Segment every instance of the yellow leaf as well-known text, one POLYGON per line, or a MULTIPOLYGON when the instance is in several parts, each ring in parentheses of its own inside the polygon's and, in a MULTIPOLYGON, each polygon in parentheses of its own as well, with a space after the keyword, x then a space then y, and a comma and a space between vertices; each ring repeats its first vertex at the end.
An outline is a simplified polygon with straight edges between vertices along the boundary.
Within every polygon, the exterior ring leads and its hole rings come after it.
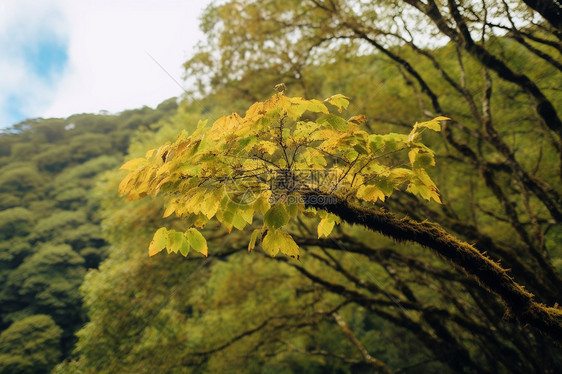
POLYGON ((126 194, 130 191, 129 185, 131 182, 134 176, 134 174, 130 173, 132 174, 128 174, 120 183, 118 189, 121 196, 125 195, 126 194))
POLYGON ((325 99, 325 102, 327 102, 337 107, 338 108, 338 112, 341 113, 342 112, 342 108, 346 110, 349 104, 349 98, 341 94, 336 94, 338 95, 334 95, 329 98, 325 99))
POLYGON ((222 190, 214 190, 211 194, 204 196, 203 202, 200 206, 201 212, 210 220, 216 213, 219 207, 222 198, 223 192, 222 190))
POLYGON ((261 238, 261 230, 259 229, 255 229, 252 233, 250 237, 250 241, 248 247, 248 251, 251 252, 255 247, 256 242, 258 238, 261 238))
POLYGON ((243 207, 238 210, 237 213, 246 223, 251 225, 253 220, 254 210, 252 206, 246 206, 248 207, 243 207))
POLYGON ((176 207, 176 201, 171 201, 166 208, 164 214, 163 213, 163 218, 165 218, 171 215, 175 211, 176 207))
POLYGON ((163 250, 166 246, 168 238, 168 230, 164 227, 160 227, 155 233, 151 242, 149 246, 149 256, 153 256, 163 250))
POLYGON ((414 148, 410 150, 408 154, 410 162, 413 168, 416 158, 417 153, 418 155, 419 149, 419 148, 414 148))
POLYGON ((435 131, 440 131, 441 129, 441 125, 440 127, 439 121, 444 120, 448 120, 451 118, 439 116, 429 121, 416 124, 415 127, 420 128, 425 127, 435 131))
POLYGON ((287 112, 287 115, 293 120, 297 120, 308 108, 307 101, 302 98, 298 97, 293 97, 295 98, 289 98, 289 100, 292 105, 288 105, 286 108, 287 112))
POLYGON ((366 123, 367 121, 366 117, 363 115, 359 115, 351 117, 348 121, 359 125, 366 123))
POLYGON ((418 194, 425 199, 428 200, 432 199, 441 205, 441 200, 439 194, 439 192, 436 186, 427 173, 424 169, 415 169, 414 172, 417 179, 412 182, 408 186, 406 191, 414 194, 418 194))
POLYGON ((234 213, 232 221, 233 226, 240 231, 242 231, 247 224, 247 223, 237 212, 235 213, 234 213))
POLYGON ((324 129, 311 133, 310 138, 310 140, 325 140, 330 138, 335 135, 339 135, 337 134, 339 133, 331 128, 326 128, 328 129, 324 129))
POLYGON ((120 170, 126 170, 133 171, 137 169, 141 166, 143 166, 147 164, 147 160, 143 158, 136 158, 128 161, 120 167, 120 170))
POLYGON ((388 175, 388 179, 393 182, 403 183, 404 182, 409 179, 410 179, 413 174, 411 170, 403 168, 393 168, 395 169, 391 169, 388 175))
POLYGON ((280 243, 280 249, 282 253, 292 258, 300 259, 299 258, 299 248, 298 246, 292 237, 292 236, 284 232, 281 232, 282 238, 281 242, 280 243))
POLYGON ((317 232, 318 230, 318 238, 321 238, 322 236, 327 237, 329 236, 333 229, 335 224, 335 222, 327 217, 322 219, 321 220, 318 225, 317 232))
POLYGON ((185 204, 185 209, 189 212, 197 213, 201 212, 201 203, 202 201, 205 197, 206 192, 206 188, 195 188, 189 191, 193 194, 188 198, 188 199, 185 204))
POLYGON ((201 253, 205 256, 209 255, 208 254, 208 248, 206 240, 203 236, 196 228, 191 228, 186 231, 185 235, 189 241, 189 245, 196 251, 201 253))
POLYGON ((318 112, 328 114, 329 112, 327 108, 323 103, 318 100, 313 99, 308 101, 308 105, 307 110, 313 112, 318 112))
POLYGON ((209 120, 199 120, 197 125, 197 129, 201 129, 206 126, 206 125, 208 121, 209 120))
POLYGON ((264 214, 269 210, 271 206, 269 202, 269 196, 266 196, 263 194, 254 202, 253 207, 256 212, 261 212, 259 213, 264 214))
POLYGON ((163 178, 157 185, 154 189, 152 193, 153 196, 156 196, 160 190, 163 185, 168 182, 172 179, 170 176, 166 176, 168 177, 163 178))
POLYGON ((298 246, 290 235, 279 230, 269 230, 264 238, 262 242, 262 247, 267 254, 274 256, 280 251, 284 254, 293 258, 299 258, 299 250, 298 246))
POLYGON ((279 251, 279 238, 280 236, 278 231, 276 230, 269 230, 263 239, 262 243, 262 247, 264 251, 265 252, 271 256, 275 256, 279 251))
POLYGON ((384 193, 378 188, 376 186, 372 185, 363 185, 361 186, 360 186, 356 194, 358 198, 366 201, 375 202, 378 200, 384 201, 385 197, 384 193))
POLYGON ((253 146, 260 151, 265 152, 271 155, 273 154, 278 147, 279 146, 275 143, 271 142, 271 141, 264 140, 258 142, 253 146))
POLYGON ((156 150, 157 149, 152 149, 148 151, 147 151, 145 155, 145 158, 148 160, 151 156, 152 158, 152 156, 156 150))

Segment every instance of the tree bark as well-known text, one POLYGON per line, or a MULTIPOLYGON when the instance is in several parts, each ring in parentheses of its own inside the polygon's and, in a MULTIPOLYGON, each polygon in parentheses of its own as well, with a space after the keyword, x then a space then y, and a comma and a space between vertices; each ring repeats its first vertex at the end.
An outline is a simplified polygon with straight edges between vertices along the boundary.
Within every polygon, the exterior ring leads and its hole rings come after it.
POLYGON ((559 2, 551 0, 523 0, 524 3, 531 8, 539 13, 544 18, 554 27, 558 30, 562 32, 562 7, 559 2))
POLYGON ((326 211, 335 214, 348 223, 362 225, 373 231, 381 233, 398 241, 408 241, 417 243, 429 248, 479 282, 481 286, 498 295, 506 307, 506 316, 515 318, 522 324, 528 324, 536 328, 559 343, 562 342, 562 310, 558 306, 548 307, 534 300, 533 295, 527 291, 520 285, 497 263, 481 253, 471 245, 452 236, 437 224, 428 222, 418 222, 407 217, 399 218, 393 214, 380 210, 364 207, 339 198, 335 204, 323 204, 323 201, 332 201, 334 196, 318 191, 311 191, 303 194, 306 206, 326 211))

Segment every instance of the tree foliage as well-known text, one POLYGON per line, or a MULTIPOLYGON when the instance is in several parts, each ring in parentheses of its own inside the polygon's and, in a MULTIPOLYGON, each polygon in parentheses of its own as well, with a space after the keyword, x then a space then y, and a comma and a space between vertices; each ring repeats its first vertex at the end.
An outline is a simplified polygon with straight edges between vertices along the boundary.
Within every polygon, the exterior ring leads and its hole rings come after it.
MULTIPOLYGON (((279 252, 295 258, 299 257, 298 247, 291 236, 282 228, 300 215, 319 216, 318 237, 328 237, 339 217, 307 207, 302 193, 320 191, 335 198, 368 202, 383 201, 396 190, 402 188, 425 199, 440 202, 438 190, 425 169, 435 164, 433 151, 420 142, 421 133, 427 129, 440 131, 439 121, 448 118, 439 117, 427 122, 416 123, 409 135, 393 133, 382 135, 367 133, 362 127, 366 120, 364 116, 355 116, 347 120, 330 112, 323 102, 287 96, 280 92, 267 101, 256 103, 249 108, 244 117, 234 114, 219 118, 210 128, 202 121, 193 134, 181 133, 175 142, 148 151, 145 158, 139 158, 128 161, 120 168, 131 171, 120 184, 120 193, 128 195, 128 201, 149 195, 156 196, 161 190, 170 193, 164 217, 174 214, 185 219, 190 226, 202 227, 215 216, 230 231, 234 228, 241 230, 253 223, 254 215, 261 215, 263 224, 254 229, 249 246, 251 251, 259 237, 264 251, 274 256, 279 252), (404 157, 407 153, 409 162, 404 162, 404 157)), ((187 254, 190 247, 207 256, 207 246, 199 231, 191 227, 184 234, 163 228, 157 230, 149 247, 149 255, 154 255, 165 248, 170 252, 187 254)), ((344 95, 336 95, 324 100, 340 112, 350 104, 344 95)), ((318 205, 331 203, 318 201, 318 205)))
MULTIPOLYGON (((75 359, 57 367, 64 372, 312 372, 502 372, 507 373, 556 372, 562 363, 557 343, 524 319, 525 312, 560 304, 562 257, 559 112, 560 104, 560 33, 553 1, 359 1, 353 0, 269 1, 237 0, 212 3, 201 19, 206 39, 186 65, 187 75, 198 80, 200 98, 176 113, 174 99, 161 104, 154 112, 149 107, 108 116, 78 115, 65 119, 24 121, 0 136, 0 207, 19 217, 13 227, 7 215, 0 226, 0 279, 4 285, 24 263, 41 264, 41 275, 24 266, 26 276, 41 281, 56 271, 33 254, 63 251, 68 260, 68 246, 85 261, 73 268, 94 267, 108 254, 103 266, 89 273, 81 289, 90 321, 80 330, 75 359), (354 96, 350 106, 339 114, 336 106, 323 102, 331 114, 307 111, 296 121, 286 119, 291 137, 299 121, 311 122, 338 134, 348 132, 350 120, 362 113, 370 120, 356 126, 369 134, 409 134, 413 123, 447 115, 439 133, 425 130, 424 141, 438 166, 429 171, 443 205, 427 200, 404 184, 387 195, 379 183, 329 205, 315 206, 301 190, 302 204, 266 204, 258 212, 242 208, 265 190, 291 190, 291 174, 269 164, 264 180, 239 172, 240 179, 221 181, 233 208, 217 203, 225 225, 200 213, 213 211, 217 202, 206 195, 190 208, 197 213, 176 218, 178 204, 162 218, 171 202, 182 197, 171 192, 194 178, 204 181, 200 169, 186 170, 193 177, 163 184, 157 198, 124 203, 115 192, 124 172, 110 172, 96 188, 94 181, 103 170, 117 166, 130 144, 128 159, 142 158, 156 170, 173 177, 165 164, 179 158, 169 152, 161 163, 155 156, 162 142, 171 150, 179 131, 186 130, 185 141, 196 131, 209 133, 211 125, 197 131, 197 119, 221 117, 226 109, 240 112, 269 95, 272 85, 285 81, 294 97, 331 97, 340 91, 354 96), (166 225, 152 250, 164 247, 188 256, 145 256, 154 232, 166 225), (280 241, 293 253, 297 242, 301 262, 273 252, 281 251, 280 241), (496 274, 479 283, 461 269, 473 274, 496 274), (403 241, 405 236, 414 241, 397 243, 372 229, 403 241), (165 113, 176 115, 152 127, 165 113), (48 216, 62 225, 48 228, 48 216), (148 161, 145 150, 157 147, 148 161), (478 260, 466 269, 467 259, 478 260)), ((1 329, 36 312, 13 300, 22 283, 0 289, 1 329)), ((411 170, 433 163, 425 152, 412 153, 414 166, 406 149, 374 160, 386 166, 411 170)), ((262 133, 275 153, 259 155, 270 162, 285 159, 275 136, 288 143, 289 136, 262 133)), ((323 153, 326 165, 317 157, 304 160, 318 170, 346 169, 346 163, 323 153)), ((71 327, 65 328, 63 350, 69 352, 71 327)), ((219 140, 224 147, 235 137, 227 133, 219 140)), ((222 171, 238 164, 223 162, 222 171)), ((221 183, 208 179, 203 187, 221 183)), ((557 326, 546 326, 552 336, 557 326)))
MULTIPOLYGON (((410 194, 395 191, 393 196, 377 203, 392 211, 403 213, 419 221, 429 218, 500 262, 536 299, 554 306, 559 300, 560 279, 559 224, 559 180, 560 146, 552 108, 560 108, 560 95, 553 83, 561 77, 555 54, 560 50, 555 31, 520 1, 476 2, 366 2, 336 1, 279 2, 233 1, 209 6, 202 23, 209 39, 186 65, 188 74, 199 77, 201 89, 221 104, 241 110, 266 95, 271 86, 280 81, 288 82, 292 92, 308 97, 325 97, 337 92, 352 92, 357 109, 372 120, 365 124, 371 132, 402 131, 416 120, 444 115, 453 118, 442 129, 443 138, 428 138, 438 160, 443 160, 432 175, 440 187, 443 206, 424 204, 410 194), (450 26, 445 34, 439 24, 450 26), (442 20, 430 18, 440 13, 442 20)), ((347 280, 335 279, 321 270, 293 264, 306 278, 330 293, 348 295, 346 299, 369 306, 369 310, 400 326, 409 326, 427 348, 438 347, 434 353, 455 349, 454 359, 446 363, 455 370, 505 370, 513 372, 554 368, 561 357, 550 349, 553 343, 533 330, 503 323, 505 309, 470 281, 452 285, 450 273, 432 269, 430 277, 426 266, 437 265, 436 259, 426 258, 420 263, 413 261, 410 252, 378 251, 381 247, 346 232, 332 231, 366 259, 384 259, 386 275, 391 274, 400 300, 411 299, 424 306, 455 305, 453 314, 464 322, 444 312, 424 313, 419 325, 394 310, 383 310, 354 292, 355 287, 377 296, 376 285, 365 286, 366 274, 354 277, 353 266, 332 255, 342 249, 333 243, 316 238, 317 225, 296 241, 332 266, 347 280), (425 287, 440 295, 440 303, 423 297, 425 287), (520 341, 521 334, 531 334, 537 345, 520 341), (499 327, 491 335, 477 326, 499 327), (316 250, 319 244, 334 258, 316 250), (423 274, 407 275, 419 268, 423 274), (490 346, 498 347, 494 354, 490 346)))
POLYGON ((88 268, 96 268, 106 255, 107 245, 100 226, 99 205, 93 194, 96 177, 122 162, 122 156, 135 130, 152 124, 174 113, 178 105, 173 98, 164 110, 142 109, 111 116, 83 114, 64 119, 43 119, 27 120, 3 131, 0 135, 1 150, 0 165, 0 278, 2 285, 0 292, 0 330, 2 337, 13 336, 16 330, 23 335, 17 339, 3 339, 0 360, 1 372, 47 372, 62 358, 69 357, 75 340, 74 332, 85 322, 85 314, 82 309, 82 299, 78 289, 88 268), (49 320, 48 337, 44 342, 40 332, 43 327, 38 315, 49 320), (136 116, 135 124, 126 124, 130 116, 136 116))
POLYGON ((14 323, 0 334, 0 373, 7 373, 37 374, 47 372, 57 363, 61 356, 60 341, 62 331, 48 315, 39 314, 24 318, 14 323))

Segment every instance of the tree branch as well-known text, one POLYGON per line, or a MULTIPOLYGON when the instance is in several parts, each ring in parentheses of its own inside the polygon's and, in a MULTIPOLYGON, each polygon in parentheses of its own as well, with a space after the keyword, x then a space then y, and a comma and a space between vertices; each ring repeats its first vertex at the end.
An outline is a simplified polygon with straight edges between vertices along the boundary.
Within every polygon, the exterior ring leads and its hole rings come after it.
POLYGON ((407 217, 400 219, 390 213, 363 207, 344 200, 339 200, 334 204, 323 205, 317 202, 323 200, 316 197, 321 196, 327 198, 334 195, 327 195, 319 191, 313 191, 304 194, 306 206, 324 210, 337 215, 348 223, 361 225, 399 241, 408 241, 415 242, 431 249, 449 262, 463 270, 470 276, 477 280, 482 286, 499 296, 507 308, 507 314, 513 316, 523 324, 528 324, 538 329, 558 342, 562 341, 562 310, 558 306, 549 307, 535 301, 532 294, 528 292, 521 286, 498 264, 478 251, 471 245, 461 241, 444 231, 439 225, 428 222, 417 222, 407 217), (315 195, 314 199, 308 198, 315 195))
POLYGON ((383 373, 391 374, 392 370, 383 362, 371 356, 368 351, 362 343, 358 340, 342 317, 338 313, 334 312, 332 315, 337 323, 340 327, 342 331, 348 338, 356 347, 363 357, 365 361, 370 365, 374 367, 378 372, 383 373))

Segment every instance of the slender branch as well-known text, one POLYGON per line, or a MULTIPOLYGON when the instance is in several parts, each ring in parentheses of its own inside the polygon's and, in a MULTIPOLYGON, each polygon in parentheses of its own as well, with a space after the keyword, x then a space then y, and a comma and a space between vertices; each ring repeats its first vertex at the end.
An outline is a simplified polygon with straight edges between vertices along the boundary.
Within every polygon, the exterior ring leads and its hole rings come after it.
POLYGON ((517 73, 511 69, 501 60, 479 44, 474 43, 468 32, 454 0, 449 0, 449 5, 453 16, 460 30, 460 32, 450 26, 450 23, 444 18, 435 2, 432 0, 425 4, 420 1, 412 0, 403 0, 407 3, 413 6, 424 13, 432 20, 442 33, 461 46, 484 66, 496 72, 501 78, 518 86, 527 94, 534 99, 535 109, 538 114, 547 126, 560 137, 562 137, 562 121, 553 105, 534 82, 526 75, 521 73, 517 73))
POLYGON ((367 363, 372 366, 381 373, 391 374, 392 370, 383 362, 371 356, 368 351, 365 347, 353 333, 347 324, 343 319, 338 313, 334 312, 332 315, 337 323, 340 327, 342 331, 348 338, 356 347, 367 363))

